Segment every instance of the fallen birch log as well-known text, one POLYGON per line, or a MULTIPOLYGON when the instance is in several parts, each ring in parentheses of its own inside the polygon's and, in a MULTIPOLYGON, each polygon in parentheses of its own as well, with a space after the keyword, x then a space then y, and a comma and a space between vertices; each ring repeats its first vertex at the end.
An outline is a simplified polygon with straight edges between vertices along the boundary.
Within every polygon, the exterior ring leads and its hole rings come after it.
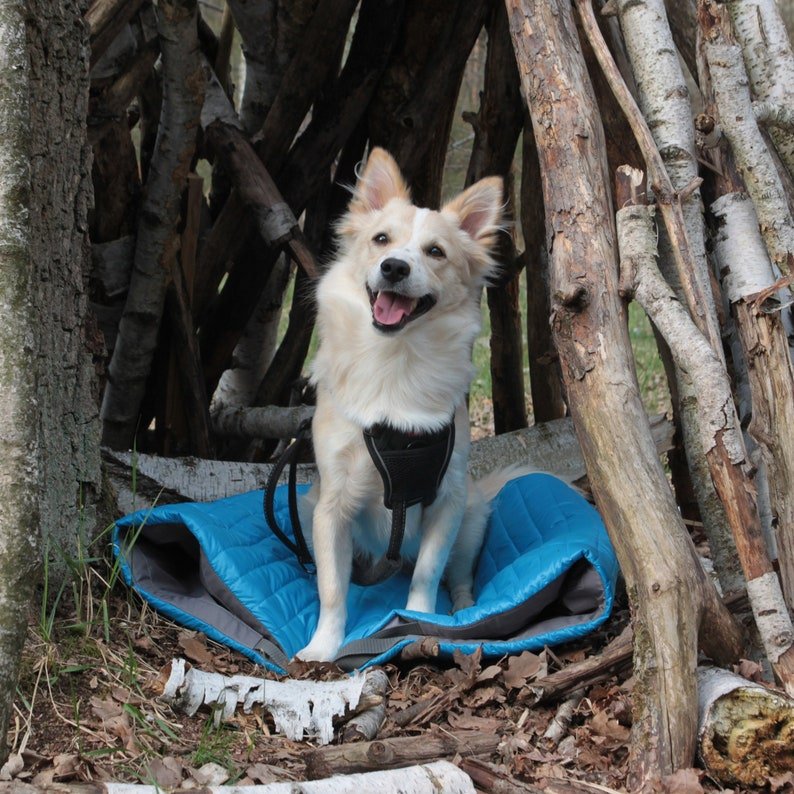
MULTIPOLYGON (((271 469, 270 464, 206 460, 194 457, 174 458, 104 449, 103 458, 106 464, 112 464, 111 481, 117 492, 117 505, 122 514, 153 505, 152 500, 147 503, 143 495, 133 500, 132 481, 134 471, 136 477, 143 475, 169 493, 181 495, 184 501, 211 501, 263 488, 271 469)), ((567 417, 474 442, 470 453, 469 470, 473 477, 480 478, 498 468, 517 463, 552 473, 568 482, 573 482, 584 476, 586 471, 571 419, 567 417)), ((650 417, 651 428, 657 452, 661 455, 672 447, 673 425, 664 416, 650 417)), ((315 467, 303 464, 298 466, 297 481, 303 483, 311 481, 315 467)))
POLYGON ((231 718, 239 706, 246 714, 256 705, 262 705, 274 718, 276 730, 295 741, 303 739, 305 733, 316 736, 321 744, 328 744, 333 738, 333 719, 361 708, 362 693, 366 685, 368 694, 366 705, 370 706, 383 700, 387 680, 382 671, 375 670, 334 681, 293 680, 277 681, 243 675, 227 676, 190 667, 183 659, 174 659, 164 671, 168 676, 159 699, 191 717, 203 706, 213 710, 216 725, 231 718))
POLYGON ((771 777, 794 771, 794 699, 722 669, 702 666, 698 671, 699 714, 698 737, 699 755, 710 776, 726 785, 765 786, 771 777))
POLYGON ((357 741, 370 741, 376 737, 386 717, 387 703, 388 678, 383 670, 377 668, 367 670, 361 694, 357 713, 346 723, 342 731, 342 741, 346 743, 357 741), (362 703, 369 704, 362 708, 362 703))
MULTIPOLYGON (((439 761, 425 765, 417 765, 401 769, 333 777, 328 779, 306 782, 280 782, 263 785, 243 786, 227 785, 180 789, 180 794, 358 794, 376 791, 380 794, 474 794, 475 790, 470 777, 450 762, 439 761)), ((0 784, 0 794, 162 794, 162 789, 154 785, 119 783, 63 784, 35 785, 14 781, 0 784)))
POLYGON ((416 736, 383 739, 370 742, 328 746, 311 750, 305 755, 306 773, 310 779, 326 778, 336 774, 345 774, 353 772, 408 767, 414 764, 459 755, 463 757, 489 754, 496 751, 501 741, 501 735, 485 734, 476 730, 452 732, 426 733, 416 736))

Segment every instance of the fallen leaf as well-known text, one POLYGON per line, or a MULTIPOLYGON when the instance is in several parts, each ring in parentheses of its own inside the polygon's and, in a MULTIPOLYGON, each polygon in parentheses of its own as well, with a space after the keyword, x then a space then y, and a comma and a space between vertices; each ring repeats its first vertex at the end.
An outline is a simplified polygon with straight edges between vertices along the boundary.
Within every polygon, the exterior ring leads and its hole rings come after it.
POLYGON ((777 776, 770 776, 769 781, 770 791, 775 793, 778 792, 789 792, 794 791, 794 773, 790 772, 786 772, 777 776))
POLYGON ((505 729, 505 721, 501 719, 481 717, 468 713, 458 714, 451 712, 447 717, 449 724, 452 728, 457 730, 474 729, 483 733, 498 734, 505 729))
POLYGON ((737 665, 734 665, 734 672, 739 675, 749 680, 757 682, 763 682, 763 669, 759 663, 745 659, 741 659, 737 665))
POLYGON ((183 777, 183 765, 176 758, 169 756, 161 758, 156 758, 151 761, 147 767, 148 777, 157 784, 158 788, 171 789, 178 787, 182 781, 183 777))
POLYGON ((488 666, 477 675, 476 680, 477 683, 482 683, 488 681, 494 680, 502 675, 503 670, 498 664, 488 666))
POLYGON ((0 780, 5 781, 10 781, 20 773, 24 768, 24 761, 21 754, 17 753, 9 755, 6 761, 0 769, 0 780))
POLYGON ((208 762, 198 769, 191 769, 191 776, 196 783, 203 787, 218 786, 223 785, 230 777, 228 770, 217 763, 212 762, 208 762))
POLYGON ((664 777, 662 781, 662 788, 665 794, 703 794, 704 790, 700 782, 700 771, 692 768, 684 768, 678 770, 671 775, 664 777))
POLYGON ((97 717, 104 722, 114 717, 121 715, 122 711, 122 705, 110 698, 102 699, 95 697, 91 697, 90 702, 92 710, 97 717))
POLYGON ((616 719, 612 718, 606 710, 597 710, 589 723, 590 729, 597 735, 608 739, 612 739, 622 744, 628 741, 630 733, 629 729, 619 723, 616 719))
POLYGON ((506 685, 511 688, 522 688, 526 685, 528 680, 533 680, 546 674, 546 663, 541 657, 526 650, 518 656, 511 657, 508 662, 508 666, 503 675, 503 679, 506 685))
POLYGON ((273 765, 261 763, 257 763, 250 766, 246 769, 246 774, 253 782, 261 784, 267 784, 292 779, 284 769, 273 765))
POLYGON ((190 632, 182 632, 178 638, 178 642, 185 654, 187 658, 201 665, 209 665, 213 660, 213 656, 207 647, 204 635, 190 632))
POLYGON ((500 686, 488 686, 476 689, 469 693, 464 699, 466 705, 473 707, 480 707, 488 703, 495 702, 497 703, 505 701, 505 692, 500 686))

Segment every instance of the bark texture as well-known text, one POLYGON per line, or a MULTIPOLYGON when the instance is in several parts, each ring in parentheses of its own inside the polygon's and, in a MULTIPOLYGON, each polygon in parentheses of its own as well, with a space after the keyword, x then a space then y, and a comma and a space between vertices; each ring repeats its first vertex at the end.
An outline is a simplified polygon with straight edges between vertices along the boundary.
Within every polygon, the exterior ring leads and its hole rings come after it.
POLYGON ((50 576, 57 580, 71 570, 69 563, 81 556, 87 535, 94 531, 97 521, 96 508, 100 486, 99 428, 96 362, 102 359, 102 340, 89 316, 85 291, 90 264, 87 215, 91 204, 90 153, 85 134, 85 120, 88 109, 88 35, 80 19, 85 5, 74 0, 62 0, 56 3, 28 2, 26 15, 31 72, 31 255, 35 286, 34 315, 38 367, 36 396, 40 436, 39 507, 41 526, 50 565, 50 576))
POLYGON ((178 249, 177 224, 180 213, 180 201, 195 149, 205 85, 205 74, 199 50, 196 0, 176 0, 160 4, 158 20, 163 58, 163 106, 154 155, 147 184, 147 195, 141 211, 131 283, 119 328, 119 333, 108 373, 108 381, 102 403, 103 443, 116 448, 127 448, 132 444, 157 341, 172 264, 178 249))
POLYGON ((31 276, 30 169, 30 115, 28 106, 30 69, 25 31, 25 4, 12 1, 0 7, 0 138, 3 142, 0 152, 0 311, 4 319, 0 331, 0 392, 3 396, 0 411, 0 732, 0 761, 4 762, 8 753, 5 738, 16 690, 21 651, 25 640, 28 610, 35 586, 40 552, 40 543, 37 500, 39 427, 36 409, 36 366, 34 282, 31 276))
POLYGON ((618 273, 603 131, 579 44, 570 6, 566 3, 508 0, 507 6, 522 84, 537 138, 547 222, 547 243, 551 266, 552 324, 571 411, 595 496, 627 580, 637 631, 634 668, 636 676, 632 752, 632 782, 636 787, 652 784, 658 777, 690 764, 696 747, 694 714, 699 598, 702 588, 691 545, 659 463, 640 401, 626 329, 625 313, 618 294, 618 273), (631 462, 616 452, 615 440, 634 451, 631 462), (642 551, 651 545, 656 551, 652 560, 642 551))

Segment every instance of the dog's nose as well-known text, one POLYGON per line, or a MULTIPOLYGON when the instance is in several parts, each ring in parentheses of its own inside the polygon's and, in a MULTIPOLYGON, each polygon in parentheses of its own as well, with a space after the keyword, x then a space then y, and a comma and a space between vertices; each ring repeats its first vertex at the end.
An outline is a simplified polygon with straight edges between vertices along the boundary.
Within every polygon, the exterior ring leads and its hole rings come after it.
POLYGON ((410 273, 410 267, 407 262, 394 258, 388 258, 383 261, 380 267, 383 277, 391 283, 396 283, 406 278, 410 273))

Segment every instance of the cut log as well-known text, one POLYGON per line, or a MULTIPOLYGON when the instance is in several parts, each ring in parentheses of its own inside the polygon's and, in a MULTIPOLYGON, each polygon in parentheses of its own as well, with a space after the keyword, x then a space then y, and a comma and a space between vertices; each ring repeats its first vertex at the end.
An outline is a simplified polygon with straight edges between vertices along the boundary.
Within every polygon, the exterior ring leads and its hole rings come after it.
POLYGON ((368 668, 366 674, 357 713, 348 720, 342 730, 342 742, 347 743, 357 741, 370 741, 375 739, 386 717, 388 678, 383 670, 378 668, 368 668), (366 707, 362 708, 362 703, 367 703, 366 707))
POLYGON ((794 425, 794 372, 786 334, 781 319, 780 301, 771 297, 759 305, 755 298, 760 294, 768 294, 775 280, 759 231, 757 218, 751 201, 746 195, 734 192, 721 196, 712 205, 712 211, 720 224, 715 237, 715 256, 719 264, 726 294, 732 305, 737 329, 747 366, 752 398, 752 414, 748 430, 760 447, 767 471, 782 585, 790 609, 794 610, 794 435, 790 430, 794 425))
POLYGON ((314 780, 353 772, 406 767, 427 761, 458 756, 462 757, 491 754, 496 751, 501 741, 500 735, 487 734, 474 730, 462 731, 426 732, 417 736, 391 738, 362 743, 323 747, 309 751, 305 756, 307 778, 314 780))
POLYGON ((116 38, 119 33, 129 22, 143 4, 144 0, 94 0, 84 15, 84 19, 89 30, 91 49, 90 65, 93 67, 116 38))
POLYGON ((698 671, 699 719, 699 755, 709 775, 723 785, 764 786, 774 777, 794 772, 794 702, 791 698, 722 669, 711 667, 699 667, 698 671))
MULTIPOLYGON (((657 157, 672 190, 677 193, 672 197, 680 210, 680 221, 683 225, 677 235, 686 237, 689 255, 683 271, 680 263, 676 266, 676 241, 665 228, 659 230, 660 267, 666 279, 693 316, 702 315, 696 321, 701 329, 709 328, 707 334, 718 356, 722 356, 715 303, 710 286, 710 274, 706 254, 702 199, 698 187, 698 163, 689 91, 662 0, 642 0, 638 2, 618 1, 620 21, 638 87, 638 103, 659 155, 652 150, 643 152, 646 162, 657 157), (686 291, 694 281, 697 293, 686 297, 686 291)), ((680 424, 685 453, 701 520, 712 550, 716 569, 724 590, 737 589, 743 585, 728 521, 715 491, 700 443, 699 415, 695 409, 696 398, 689 373, 672 363, 675 387, 671 389, 677 424, 680 424)), ((655 192, 659 187, 659 179, 648 165, 655 192)))
MULTIPOLYGON (((761 230, 771 260, 780 273, 787 275, 794 270, 794 218, 790 209, 786 190, 755 119, 747 74, 743 65, 740 46, 734 38, 730 17, 725 7, 701 0, 700 23, 721 127, 729 141, 746 188, 753 200, 761 230)), ((794 165, 794 147, 792 147, 792 162, 794 165)), ((794 91, 789 100, 794 101, 794 91)))

